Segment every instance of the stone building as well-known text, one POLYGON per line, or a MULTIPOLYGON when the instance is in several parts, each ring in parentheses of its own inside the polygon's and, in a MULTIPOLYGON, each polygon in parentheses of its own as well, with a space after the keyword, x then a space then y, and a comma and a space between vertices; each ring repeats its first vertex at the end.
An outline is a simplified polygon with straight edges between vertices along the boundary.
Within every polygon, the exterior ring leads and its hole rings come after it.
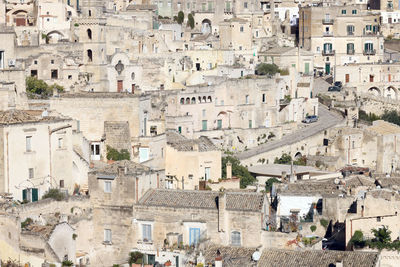
POLYGON ((182 249, 186 246, 199 247, 206 247, 213 243, 224 246, 228 245, 248 247, 256 247, 261 245, 261 234, 263 227, 264 217, 268 214, 267 201, 264 195, 255 193, 195 191, 150 190, 140 200, 138 204, 134 206, 133 243, 134 248, 148 255, 158 257, 157 251, 163 251, 171 248, 182 249))
POLYGON ((335 67, 350 63, 369 63, 376 62, 383 59, 383 37, 379 29, 380 27, 379 13, 367 9, 362 5, 354 5, 338 6, 328 5, 330 6, 305 7, 301 8, 299 18, 299 45, 303 48, 314 53, 314 70, 329 74, 335 75, 335 67))
POLYGON ((9 110, 1 112, 1 142, 4 153, 1 163, 1 179, 0 192, 11 194, 16 200, 37 201, 50 188, 60 188, 72 192, 74 185, 72 177, 72 120, 66 118, 43 116, 36 116, 20 110, 9 110))

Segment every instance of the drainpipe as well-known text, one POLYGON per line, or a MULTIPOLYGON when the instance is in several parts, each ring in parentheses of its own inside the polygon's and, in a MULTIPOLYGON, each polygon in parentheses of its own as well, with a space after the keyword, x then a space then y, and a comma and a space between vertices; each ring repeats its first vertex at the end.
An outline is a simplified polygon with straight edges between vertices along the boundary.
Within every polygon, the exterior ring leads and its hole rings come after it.
POLYGON ((8 142, 9 132, 6 132, 6 138, 7 154, 7 192, 10 193, 10 186, 9 169, 9 147, 8 142))
POLYGON ((50 126, 48 126, 49 136, 49 161, 50 165, 49 168, 50 184, 51 186, 51 181, 53 176, 52 175, 52 160, 51 145, 51 139, 52 131, 50 130, 50 126))

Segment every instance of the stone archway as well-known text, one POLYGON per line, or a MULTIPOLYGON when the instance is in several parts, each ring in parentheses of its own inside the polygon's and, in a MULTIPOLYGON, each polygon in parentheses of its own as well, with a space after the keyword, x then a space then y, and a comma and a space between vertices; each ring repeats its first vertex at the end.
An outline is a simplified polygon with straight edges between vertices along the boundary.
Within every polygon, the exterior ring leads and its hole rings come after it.
POLYGON ((381 96, 381 92, 379 88, 375 87, 371 87, 370 89, 369 87, 368 93, 369 93, 375 96, 381 96))
POLYGON ((387 87, 384 91, 384 97, 392 99, 397 99, 397 93, 398 93, 397 89, 392 86, 387 87))
POLYGON ((210 20, 208 19, 204 19, 202 22, 201 31, 203 34, 207 34, 212 33, 212 25, 210 20))

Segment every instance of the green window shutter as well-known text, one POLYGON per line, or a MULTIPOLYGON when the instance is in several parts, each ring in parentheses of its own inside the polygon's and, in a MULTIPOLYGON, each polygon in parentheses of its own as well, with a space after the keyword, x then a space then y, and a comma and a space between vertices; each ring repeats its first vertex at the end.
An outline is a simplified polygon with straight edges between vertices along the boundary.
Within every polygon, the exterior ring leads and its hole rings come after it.
POLYGON ((32 188, 32 202, 34 202, 38 201, 38 189, 36 188, 32 188))
POLYGON ((27 189, 23 189, 25 190, 22 190, 22 198, 23 200, 27 200, 27 189))

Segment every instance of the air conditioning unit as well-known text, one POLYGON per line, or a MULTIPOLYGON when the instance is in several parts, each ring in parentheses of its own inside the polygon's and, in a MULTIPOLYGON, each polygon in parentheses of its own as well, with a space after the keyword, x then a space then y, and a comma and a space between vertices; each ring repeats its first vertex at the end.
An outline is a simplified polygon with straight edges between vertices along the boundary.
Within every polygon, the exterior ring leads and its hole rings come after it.
POLYGON ((9 59, 8 63, 9 67, 15 67, 16 61, 15 59, 9 59))

